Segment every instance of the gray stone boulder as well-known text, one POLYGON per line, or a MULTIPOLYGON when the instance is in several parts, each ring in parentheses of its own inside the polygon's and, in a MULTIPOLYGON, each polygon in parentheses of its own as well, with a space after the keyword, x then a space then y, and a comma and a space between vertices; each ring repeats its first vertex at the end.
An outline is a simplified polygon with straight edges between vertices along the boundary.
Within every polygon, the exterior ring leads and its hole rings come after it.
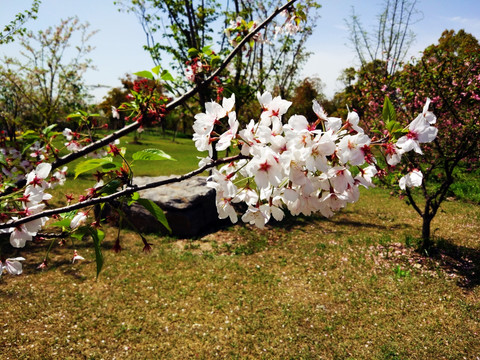
MULTIPOLYGON (((164 212, 170 227, 174 236, 185 238, 195 237, 213 230, 222 223, 218 218, 215 202, 215 190, 206 186, 206 177, 196 176, 181 182, 166 185, 151 189, 144 190, 139 192, 141 198, 145 198, 154 201, 164 212)), ((124 209, 124 210, 130 221, 134 225, 142 232, 168 234, 165 228, 144 208, 140 205, 135 203, 133 205, 124 209)), ((140 186, 149 183, 166 179, 170 177, 164 176, 159 177, 135 177, 133 183, 140 186)))

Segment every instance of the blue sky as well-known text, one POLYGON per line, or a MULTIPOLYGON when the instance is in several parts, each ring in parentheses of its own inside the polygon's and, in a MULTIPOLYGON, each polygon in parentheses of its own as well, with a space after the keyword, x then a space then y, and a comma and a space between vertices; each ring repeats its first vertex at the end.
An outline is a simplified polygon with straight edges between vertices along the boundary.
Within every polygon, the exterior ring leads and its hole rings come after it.
MULTIPOLYGON (((145 40, 144 35, 134 15, 118 12, 118 7, 113 4, 113 0, 42 0, 37 20, 28 22, 28 28, 32 30, 44 29, 49 26, 58 24, 61 19, 77 15, 82 22, 89 21, 92 30, 99 30, 90 43, 96 47, 90 57, 98 70, 86 73, 86 82, 91 85, 100 84, 116 87, 121 85, 119 80, 124 74, 152 68, 153 64, 148 55, 142 48, 145 40)), ((308 49, 313 53, 304 69, 304 76, 319 76, 326 85, 325 91, 328 96, 332 96, 335 90, 339 90, 342 86, 336 80, 343 69, 356 64, 354 51, 348 45, 348 31, 344 20, 350 16, 352 5, 367 29, 374 25, 383 0, 321 0, 320 18, 314 33, 308 43, 308 49)), ((416 40, 410 51, 410 56, 415 56, 428 45, 436 43, 444 29, 464 29, 480 39, 480 0, 419 0, 417 9, 423 13, 423 19, 411 28, 416 34, 416 40)), ((31 0, 0 0, 0 25, 6 24, 16 13, 29 6, 31 0)), ((0 46, 0 56, 6 54, 14 57, 18 52, 18 46, 14 44, 0 46)), ((97 98, 101 98, 109 89, 98 89, 93 92, 97 98)))

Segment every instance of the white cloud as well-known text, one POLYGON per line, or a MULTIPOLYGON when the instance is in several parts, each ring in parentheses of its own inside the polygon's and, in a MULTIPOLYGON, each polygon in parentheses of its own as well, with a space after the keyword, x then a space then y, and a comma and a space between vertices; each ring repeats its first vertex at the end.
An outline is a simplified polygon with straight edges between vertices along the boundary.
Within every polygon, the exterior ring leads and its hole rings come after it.
POLYGON ((449 21, 454 23, 459 24, 463 26, 471 27, 480 28, 480 19, 476 18, 468 18, 460 16, 454 16, 456 17, 452 17, 448 18, 449 21))

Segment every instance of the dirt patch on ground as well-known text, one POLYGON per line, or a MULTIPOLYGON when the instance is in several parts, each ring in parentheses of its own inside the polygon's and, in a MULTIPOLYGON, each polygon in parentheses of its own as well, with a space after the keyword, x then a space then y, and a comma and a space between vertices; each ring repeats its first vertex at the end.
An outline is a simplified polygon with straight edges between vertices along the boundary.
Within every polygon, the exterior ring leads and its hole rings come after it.
POLYGON ((371 246, 370 249, 373 255, 375 263, 379 265, 388 263, 406 267, 427 273, 434 277, 438 276, 440 270, 448 277, 454 279, 463 287, 468 288, 478 285, 480 282, 480 261, 480 253, 471 249, 464 249, 452 246, 438 246, 432 249, 430 256, 425 255, 420 253, 413 248, 400 243, 390 243, 392 244, 371 246))

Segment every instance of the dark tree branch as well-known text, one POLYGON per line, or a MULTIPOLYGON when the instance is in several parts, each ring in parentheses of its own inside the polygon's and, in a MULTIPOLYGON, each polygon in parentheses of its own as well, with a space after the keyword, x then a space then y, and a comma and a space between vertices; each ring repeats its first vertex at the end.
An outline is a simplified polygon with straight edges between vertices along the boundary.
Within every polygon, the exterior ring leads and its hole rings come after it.
POLYGON ((101 197, 91 199, 68 206, 46 210, 8 223, 0 224, 0 229, 16 227, 31 221, 41 218, 68 212, 112 201, 123 196, 127 196, 139 191, 158 187, 169 184, 183 181, 199 174, 210 168, 223 164, 242 159, 247 159, 250 158, 242 155, 236 155, 229 157, 216 160, 195 170, 183 175, 149 183, 141 186, 134 185, 125 187, 126 188, 113 194, 101 197))
MULTIPOLYGON (((249 41, 254 36, 276 17, 279 13, 288 8, 298 0, 291 0, 277 9, 265 20, 245 37, 230 53, 215 71, 207 78, 188 91, 180 97, 171 102, 166 105, 166 111, 170 111, 182 104, 197 93, 213 81, 215 77, 219 76, 220 74, 249 41)), ((79 158, 87 154, 103 147, 125 135, 136 130, 140 127, 141 123, 133 123, 85 147, 79 152, 69 154, 52 163, 52 169, 55 169, 79 158)))

